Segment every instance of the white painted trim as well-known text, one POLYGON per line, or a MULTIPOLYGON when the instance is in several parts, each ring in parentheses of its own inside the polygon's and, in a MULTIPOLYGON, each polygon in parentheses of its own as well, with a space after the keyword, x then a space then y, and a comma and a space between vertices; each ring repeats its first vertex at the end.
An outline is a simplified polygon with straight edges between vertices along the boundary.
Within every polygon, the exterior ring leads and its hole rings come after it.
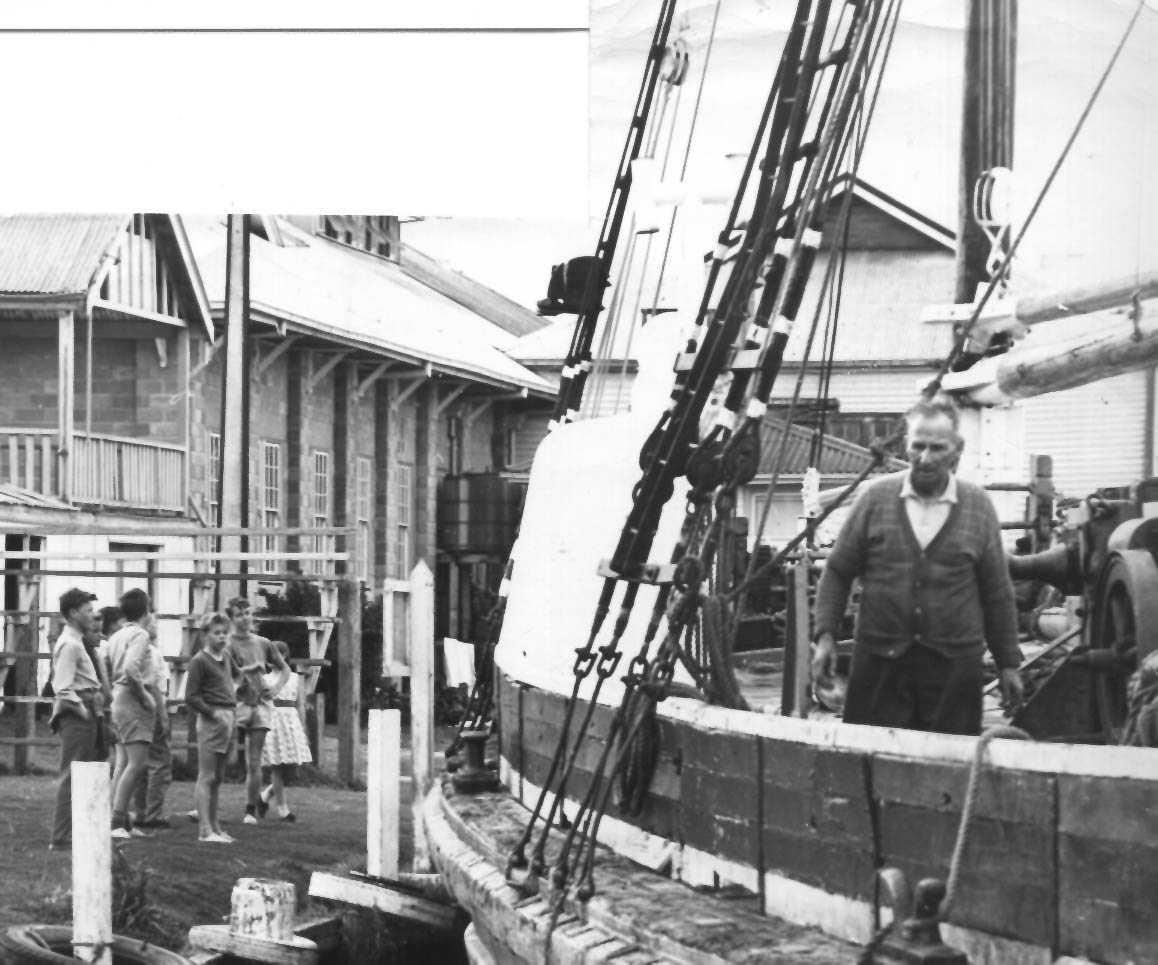
POLYGON ((861 944, 867 943, 874 935, 873 910, 871 903, 827 891, 774 872, 766 872, 764 877, 765 887, 764 913, 801 925, 815 927, 835 937, 861 944))
MULTIPOLYGON (((843 723, 838 720, 803 720, 776 715, 714 707, 689 698, 669 697, 658 706, 658 713, 669 720, 685 722, 699 728, 795 742, 804 745, 850 752, 885 755, 939 763, 972 763, 977 738, 843 723)), ((987 766, 1036 773, 1127 779, 1158 782, 1158 755, 1148 748, 1025 741, 997 739, 988 746, 987 766)), ((551 690, 539 683, 528 682, 533 688, 551 690)))
MULTIPOLYGON (((801 744, 851 752, 881 754, 942 763, 971 763, 977 738, 848 724, 835 720, 823 721, 805 720, 713 707, 685 698, 670 697, 659 706, 660 715, 707 729, 792 741, 801 744)), ((1158 756, 1146 748, 1021 741, 1000 739, 989 744, 988 761, 990 766, 1031 772, 1107 778, 1127 778, 1142 781, 1158 781, 1158 756)))
MULTIPOLYGON (((941 924, 941 936, 945 943, 965 953, 970 965, 1050 965, 1054 960, 1050 950, 1043 946, 1019 941, 949 924, 941 924)), ((1080 960, 1068 959, 1057 960, 1076 962, 1080 960)))

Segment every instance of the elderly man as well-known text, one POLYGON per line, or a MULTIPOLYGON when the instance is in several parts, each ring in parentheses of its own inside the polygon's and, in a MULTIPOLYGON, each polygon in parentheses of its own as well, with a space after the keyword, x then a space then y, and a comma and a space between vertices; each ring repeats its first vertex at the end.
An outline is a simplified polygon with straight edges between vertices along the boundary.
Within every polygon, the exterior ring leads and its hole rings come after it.
POLYGON ((982 488, 956 478, 955 471, 962 450, 957 409, 949 399, 920 403, 907 413, 909 470, 873 482, 856 501, 827 561, 816 600, 816 642, 812 670, 815 679, 831 673, 837 632, 854 578, 861 582, 852 668, 844 712, 845 722, 962 734, 980 733, 982 712, 982 656, 987 645, 1000 671, 1002 692, 1010 706, 1022 697, 1014 597, 995 509, 982 488))

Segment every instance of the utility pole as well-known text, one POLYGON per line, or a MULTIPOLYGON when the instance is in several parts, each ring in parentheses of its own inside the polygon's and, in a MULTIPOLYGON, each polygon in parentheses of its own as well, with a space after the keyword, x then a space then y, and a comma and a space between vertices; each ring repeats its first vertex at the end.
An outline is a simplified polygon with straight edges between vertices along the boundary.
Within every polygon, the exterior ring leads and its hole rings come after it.
MULTIPOLYGON (((227 220, 225 353, 221 450, 220 519, 222 528, 236 530, 244 526, 248 517, 248 398, 249 394, 246 337, 249 303, 249 216, 233 214, 227 220)), ((247 549, 239 533, 221 538, 221 553, 235 553, 247 549)), ((219 605, 240 592, 242 586, 232 581, 222 581, 219 585, 219 605)), ((227 561, 222 568, 227 570, 237 566, 237 561, 227 561)))

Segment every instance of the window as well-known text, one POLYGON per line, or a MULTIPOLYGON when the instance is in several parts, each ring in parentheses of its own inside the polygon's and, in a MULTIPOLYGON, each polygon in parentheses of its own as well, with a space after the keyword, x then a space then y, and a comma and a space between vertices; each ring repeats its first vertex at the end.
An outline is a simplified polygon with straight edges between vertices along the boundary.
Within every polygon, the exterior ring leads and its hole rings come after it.
MULTIPOLYGON (((330 497, 331 487, 330 464, 330 454, 322 450, 313 450, 313 488, 311 504, 312 511, 311 524, 314 528, 322 529, 330 526, 330 497)), ((325 552, 328 544, 327 537, 319 536, 313 539, 313 550, 316 554, 325 552)), ((315 560, 309 569, 313 572, 320 573, 324 571, 323 561, 315 560)))
POLYGON ((358 456, 356 460, 356 487, 355 494, 356 512, 358 568, 357 576, 364 583, 370 583, 372 547, 370 537, 370 526, 372 499, 372 462, 370 458, 358 456))
MULTIPOLYGON (((279 443, 263 442, 262 509, 261 524, 264 529, 278 529, 281 524, 281 464, 279 443)), ((263 537, 263 552, 269 556, 280 551, 280 541, 278 535, 268 534, 263 537)), ((263 573, 277 573, 285 568, 280 561, 267 557, 262 564, 263 573)))
POLYGON ((221 444, 222 436, 218 433, 209 433, 209 442, 208 488, 209 496, 209 522, 211 527, 219 527, 221 523, 220 495, 221 491, 221 444))
POLYGON ((393 467, 392 473, 395 533, 392 564, 394 579, 408 579, 412 564, 411 502, 412 498, 414 465, 399 463, 393 467))
POLYGON ((400 245, 400 233, 399 222, 397 216, 339 215, 324 215, 321 219, 320 232, 325 236, 341 243, 396 262, 400 245))
POLYGON ((448 468, 449 475, 459 475, 463 470, 463 419, 458 416, 453 416, 447 420, 448 448, 449 453, 448 468))
MULTIPOLYGON (((118 598, 129 589, 143 589, 149 596, 155 610, 157 606, 157 560, 153 559, 135 560, 118 558, 115 563, 114 597, 118 598)), ((109 553, 153 554, 160 551, 161 546, 157 544, 126 543, 109 541, 109 553)))

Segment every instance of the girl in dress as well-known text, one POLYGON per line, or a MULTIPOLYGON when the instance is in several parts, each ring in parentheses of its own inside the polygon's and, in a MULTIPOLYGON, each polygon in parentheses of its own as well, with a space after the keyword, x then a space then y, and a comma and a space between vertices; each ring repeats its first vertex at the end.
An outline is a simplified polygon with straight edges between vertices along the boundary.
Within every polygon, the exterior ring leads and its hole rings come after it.
MULTIPOLYGON (((313 762, 306 734, 298 714, 297 697, 303 682, 299 674, 290 672, 287 682, 274 696, 274 711, 272 725, 262 750, 262 765, 271 768, 271 784, 261 792, 262 813, 273 803, 280 821, 292 822, 297 819, 289 807, 286 792, 286 779, 297 765, 313 762)), ((285 641, 271 641, 289 666, 289 649, 285 641)), ((278 672, 266 676, 266 686, 276 686, 278 672)))

